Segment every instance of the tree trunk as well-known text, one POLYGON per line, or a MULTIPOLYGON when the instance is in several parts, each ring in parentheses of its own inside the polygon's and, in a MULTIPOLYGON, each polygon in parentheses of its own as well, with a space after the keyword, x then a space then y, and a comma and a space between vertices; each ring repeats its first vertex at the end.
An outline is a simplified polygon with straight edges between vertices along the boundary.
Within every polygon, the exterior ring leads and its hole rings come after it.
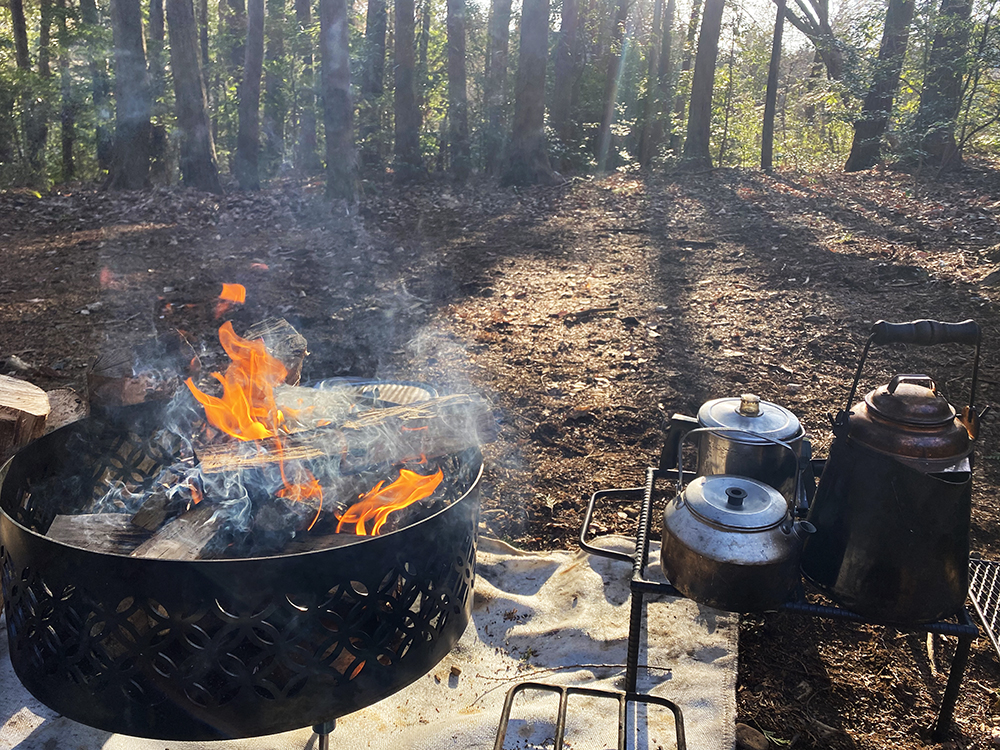
POLYGON ((649 166, 659 147, 664 142, 664 134, 671 130, 671 113, 669 107, 672 98, 674 85, 673 36, 672 30, 676 9, 676 0, 667 0, 662 20, 656 82, 653 97, 653 108, 648 137, 644 130, 643 137, 647 139, 641 147, 641 152, 646 154, 643 166, 649 166))
POLYGON ((711 169, 712 162, 709 150, 711 135, 711 106, 722 18, 725 0, 706 0, 696 54, 686 134, 682 159, 684 168, 689 171, 711 169))
POLYGON ((113 153, 113 132, 110 126, 110 82, 103 54, 94 38, 96 31, 100 25, 100 17, 95 0, 81 0, 80 5, 81 22, 88 31, 86 46, 89 59, 88 64, 91 80, 91 87, 94 110, 97 162, 100 170, 110 170, 113 153))
MULTIPOLYGON (((702 0, 693 0, 686 33, 680 70, 681 78, 690 71, 694 60, 695 44, 701 12, 702 0)), ((685 90, 681 85, 676 85, 673 107, 674 120, 679 123, 683 117, 686 103, 685 90)), ((671 147, 676 153, 679 149, 679 135, 671 134, 671 147)))
MULTIPOLYGON (((495 176, 499 172, 503 150, 507 108, 508 80, 509 32, 512 0, 492 0, 488 28, 487 53, 485 65, 484 99, 485 107, 485 118, 483 137, 484 164, 487 174, 495 176)), ((577 0, 564 0, 564 3, 576 4, 577 0)))
POLYGON ((602 172, 615 168, 617 160, 609 157, 612 147, 612 127, 614 123, 618 96, 618 86, 621 70, 624 63, 625 49, 623 42, 626 22, 630 5, 629 0, 618 0, 617 11, 612 31, 608 65, 605 81, 603 101, 603 113, 597 142, 597 171, 602 172))
POLYGON ((260 188, 259 169, 259 118, 260 88, 264 48, 264 0, 249 0, 247 7, 247 36, 245 49, 246 53, 243 69, 243 76, 239 91, 237 148, 233 164, 233 172, 241 188, 245 190, 256 190, 260 188))
POLYGON ((970 39, 970 18, 973 0, 942 0, 936 31, 928 62, 928 69, 920 99, 916 121, 915 132, 918 142, 916 148, 923 162, 939 170, 955 167, 961 163, 961 156, 958 152, 954 133, 962 97, 962 81, 968 65, 966 58, 970 39))
POLYGON ((428 62, 430 33, 432 16, 432 0, 422 0, 420 8, 421 28, 417 41, 416 82, 417 104, 422 120, 426 112, 427 100, 427 93, 430 87, 428 62))
POLYGON ((835 37, 829 19, 829 0, 797 0, 796 3, 802 12, 801 15, 795 13, 791 8, 786 6, 785 15, 786 19, 806 36, 814 44, 816 52, 826 67, 828 78, 832 80, 839 80, 843 74, 844 63, 842 46, 835 37))
POLYGON ((147 76, 140 0, 111 0, 111 11, 114 42, 116 117, 116 125, 113 162, 109 177, 108 186, 113 189, 132 190, 146 188, 149 183, 149 168, 151 137, 150 119, 151 113, 150 89, 147 76))
POLYGON ((369 0, 367 8, 364 49, 362 58, 360 124, 361 162, 364 169, 374 173, 382 170, 383 156, 381 127, 382 115, 381 98, 384 92, 386 41, 388 18, 385 0, 369 0))
POLYGON ((762 130, 761 167, 764 172, 770 173, 773 168, 774 119, 776 108, 778 83, 781 54, 783 29, 785 17, 786 0, 776 0, 777 7, 776 16, 766 88, 762 130))
POLYGON ((27 34, 27 30, 24 12, 23 0, 9 0, 15 45, 15 56, 18 69, 22 71, 29 71, 31 67, 27 34))
POLYGON ((62 182, 71 182, 75 177, 75 166, 73 153, 75 141, 75 113, 76 107, 69 63, 69 46, 70 42, 67 23, 67 14, 68 10, 66 0, 58 0, 58 23, 60 86, 61 109, 60 113, 62 182))
MULTIPOLYGON (((298 94, 299 126, 298 138, 296 146, 296 166, 308 175, 320 170, 322 165, 318 155, 317 142, 316 101, 314 83, 314 59, 312 41, 308 30, 311 24, 311 0, 295 0, 295 10, 298 29, 296 37, 302 69, 298 94)), ((382 3, 384 10, 384 0, 372 0, 382 3)))
POLYGON ((548 46, 549 0, 524 0, 522 10, 518 65, 515 86, 515 105, 512 129, 501 182, 510 185, 525 185, 552 182, 554 177, 548 158, 544 128, 546 67, 548 46))
POLYGON ((347 0, 320 0, 321 45, 321 70, 322 92, 326 148, 327 197, 353 202, 356 194, 356 157, 353 140, 353 111, 350 93, 350 60, 349 37, 350 32, 347 0))
POLYGON ((640 131, 639 135, 638 160, 642 168, 649 168, 655 147, 652 143, 654 125, 660 114, 659 83, 658 76, 661 45, 661 29, 663 10, 663 0, 655 0, 653 18, 648 45, 647 59, 647 77, 642 116, 639 125, 640 131))
POLYGON ((909 29, 914 9, 914 0, 889 0, 883 35, 871 85, 865 99, 860 117, 854 124, 854 135, 851 151, 844 169, 848 172, 864 170, 875 166, 881 159, 881 139, 887 128, 907 46, 909 29))
POLYGON ((579 25, 579 0, 562 0, 561 22, 554 69, 554 81, 550 109, 550 122, 557 136, 564 145, 573 141, 575 133, 574 122, 571 113, 573 89, 573 82, 576 76, 577 64, 577 41, 579 25))
POLYGON ((166 9, 176 103, 177 125, 181 132, 180 153, 180 167, 184 184, 189 187, 215 193, 223 193, 219 179, 214 145, 199 57, 197 31, 192 0, 166 0, 166 9))
POLYGON ((394 167, 396 178, 405 181, 419 177, 423 172, 419 142, 421 119, 416 93, 415 18, 414 0, 395 0, 394 75, 394 167))
POLYGON ((466 0, 448 0, 447 8, 448 76, 448 137, 451 172, 457 182, 462 183, 468 178, 471 170, 471 153, 468 122, 468 102, 466 72, 466 0))
POLYGON ((267 16, 265 24, 266 47, 264 69, 263 115, 262 124, 263 135, 262 152, 264 173, 269 176, 273 176, 279 168, 284 156, 284 131, 287 112, 287 94, 285 82, 283 29, 286 6, 285 0, 267 0, 267 16))

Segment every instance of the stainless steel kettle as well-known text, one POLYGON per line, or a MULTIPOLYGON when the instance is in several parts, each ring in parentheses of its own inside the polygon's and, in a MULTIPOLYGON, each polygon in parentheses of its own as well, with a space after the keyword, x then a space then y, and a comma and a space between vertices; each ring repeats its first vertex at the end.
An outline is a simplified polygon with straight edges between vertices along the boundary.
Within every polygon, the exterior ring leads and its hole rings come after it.
MULTIPOLYGON (((729 611, 748 612, 774 610, 789 600, 800 579, 799 560, 804 538, 813 530, 809 522, 794 520, 793 508, 777 490, 760 481, 742 476, 716 474, 698 477, 685 486, 683 468, 679 466, 678 493, 664 511, 661 563, 664 573, 674 586, 686 596, 696 601, 729 611)), ((712 432, 710 428, 696 428, 687 434, 695 437, 712 432)), ((794 455, 793 449, 787 444, 775 443, 776 448, 794 455)))
POLYGON ((979 326, 971 320, 956 324, 922 320, 898 324, 877 321, 865 346, 847 402, 848 406, 833 421, 834 440, 807 517, 817 531, 805 544, 802 559, 803 574, 843 607, 874 620, 906 625, 932 622, 958 612, 967 595, 971 512, 971 456, 980 421, 974 406, 981 337, 979 326), (927 375, 898 375, 851 406, 870 346, 889 343, 935 344, 954 343, 974 345, 976 350, 968 404, 959 416, 927 375))
POLYGON ((795 504, 800 500, 795 496, 805 432, 796 416, 786 408, 761 399, 755 394, 744 394, 738 397, 719 398, 703 403, 696 418, 675 414, 671 418, 667 431, 660 463, 660 469, 676 469, 679 459, 678 452, 683 436, 697 428, 697 445, 698 455, 695 473, 699 476, 723 474, 752 478, 778 490, 789 503, 795 504))

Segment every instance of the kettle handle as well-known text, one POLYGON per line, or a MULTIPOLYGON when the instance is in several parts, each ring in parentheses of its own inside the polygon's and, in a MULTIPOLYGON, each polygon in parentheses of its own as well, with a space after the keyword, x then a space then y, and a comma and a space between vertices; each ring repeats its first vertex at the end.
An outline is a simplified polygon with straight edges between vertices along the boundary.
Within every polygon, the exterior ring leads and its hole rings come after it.
MULTIPOLYGON (((764 435, 745 429, 717 427, 701 427, 686 431, 682 434, 677 442, 676 466, 678 475, 676 490, 678 496, 684 491, 683 447, 686 440, 692 435, 704 433, 746 435, 783 447, 790 452, 794 460, 798 463, 798 456, 792 446, 786 442, 768 435, 764 435)), ((798 498, 801 479, 801 471, 796 469, 794 498, 798 498)), ((793 503, 785 499, 790 513, 794 515, 793 503)))
POLYGON ((835 427, 844 425, 855 399, 859 382, 868 353, 872 345, 883 345, 893 343, 908 343, 925 346, 948 343, 967 344, 975 347, 975 353, 970 390, 968 414, 975 415, 974 407, 980 359, 981 337, 981 327, 972 319, 956 323, 951 323, 925 319, 921 319, 902 323, 892 323, 880 320, 873 325, 868 339, 863 350, 849 394, 845 409, 838 414, 835 421, 835 427))

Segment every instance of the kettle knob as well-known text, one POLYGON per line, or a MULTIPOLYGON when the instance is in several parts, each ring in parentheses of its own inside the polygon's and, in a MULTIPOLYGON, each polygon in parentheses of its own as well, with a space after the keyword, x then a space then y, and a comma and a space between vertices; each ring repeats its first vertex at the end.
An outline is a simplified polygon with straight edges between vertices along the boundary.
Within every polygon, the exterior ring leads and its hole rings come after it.
POLYGON ((749 417, 756 417, 760 416, 760 397, 754 394, 742 394, 740 397, 740 404, 737 412, 742 416, 749 417))

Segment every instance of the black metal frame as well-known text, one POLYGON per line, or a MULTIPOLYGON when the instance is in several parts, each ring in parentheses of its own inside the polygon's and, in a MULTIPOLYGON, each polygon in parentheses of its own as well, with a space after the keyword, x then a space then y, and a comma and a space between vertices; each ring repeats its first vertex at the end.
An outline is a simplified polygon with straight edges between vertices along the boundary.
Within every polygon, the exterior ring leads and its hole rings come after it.
MULTIPOLYGON (((684 596, 672 584, 648 580, 644 577, 648 559, 654 490, 658 480, 678 482, 678 470, 647 467, 646 485, 638 487, 602 490, 593 494, 586 510, 580 535, 580 546, 588 553, 632 564, 632 573, 630 581, 631 603, 626 670, 626 691, 633 694, 636 689, 643 605, 646 595, 684 596), (593 514, 598 501, 612 497, 640 503, 635 549, 631 555, 595 546, 588 541, 593 514)), ((942 621, 916 626, 892 626, 900 629, 958 637, 958 644, 950 666, 948 679, 933 732, 935 741, 943 741, 948 735, 973 641, 979 636, 979 629, 964 607, 954 617, 955 622, 942 621)), ((795 598, 782 606, 782 611, 839 621, 869 624, 884 624, 863 617, 840 607, 809 603, 800 587, 795 598)), ((822 461, 813 461, 816 474, 821 473, 822 461)), ((684 472, 684 482, 694 479, 694 473, 684 472)))
POLYGON ((619 703, 617 750, 625 750, 627 738, 628 703, 640 703, 660 706, 670 710, 674 718, 676 746, 677 750, 686 750, 686 743, 682 711, 675 703, 665 698, 637 693, 633 690, 625 693, 592 688, 550 685, 545 683, 528 681, 514 685, 507 693, 493 750, 502 750, 504 743, 514 700, 519 693, 529 690, 534 690, 557 693, 560 697, 554 740, 554 750, 562 750, 564 745, 569 696, 576 695, 613 699, 619 703))
POLYGON ((38 700, 67 717, 107 731, 159 739, 206 740, 258 736, 326 723, 378 701, 421 677, 452 649, 470 620, 473 596, 482 458, 477 449, 462 455, 456 484, 464 489, 448 507, 408 527, 336 548, 264 558, 180 561, 130 557, 91 551, 53 540, 44 534, 56 514, 79 512, 109 475, 141 482, 169 457, 169 447, 144 438, 152 424, 139 409, 123 422, 88 419, 54 432, 20 451, 0 472, 0 561, 11 660, 18 678, 38 700))

